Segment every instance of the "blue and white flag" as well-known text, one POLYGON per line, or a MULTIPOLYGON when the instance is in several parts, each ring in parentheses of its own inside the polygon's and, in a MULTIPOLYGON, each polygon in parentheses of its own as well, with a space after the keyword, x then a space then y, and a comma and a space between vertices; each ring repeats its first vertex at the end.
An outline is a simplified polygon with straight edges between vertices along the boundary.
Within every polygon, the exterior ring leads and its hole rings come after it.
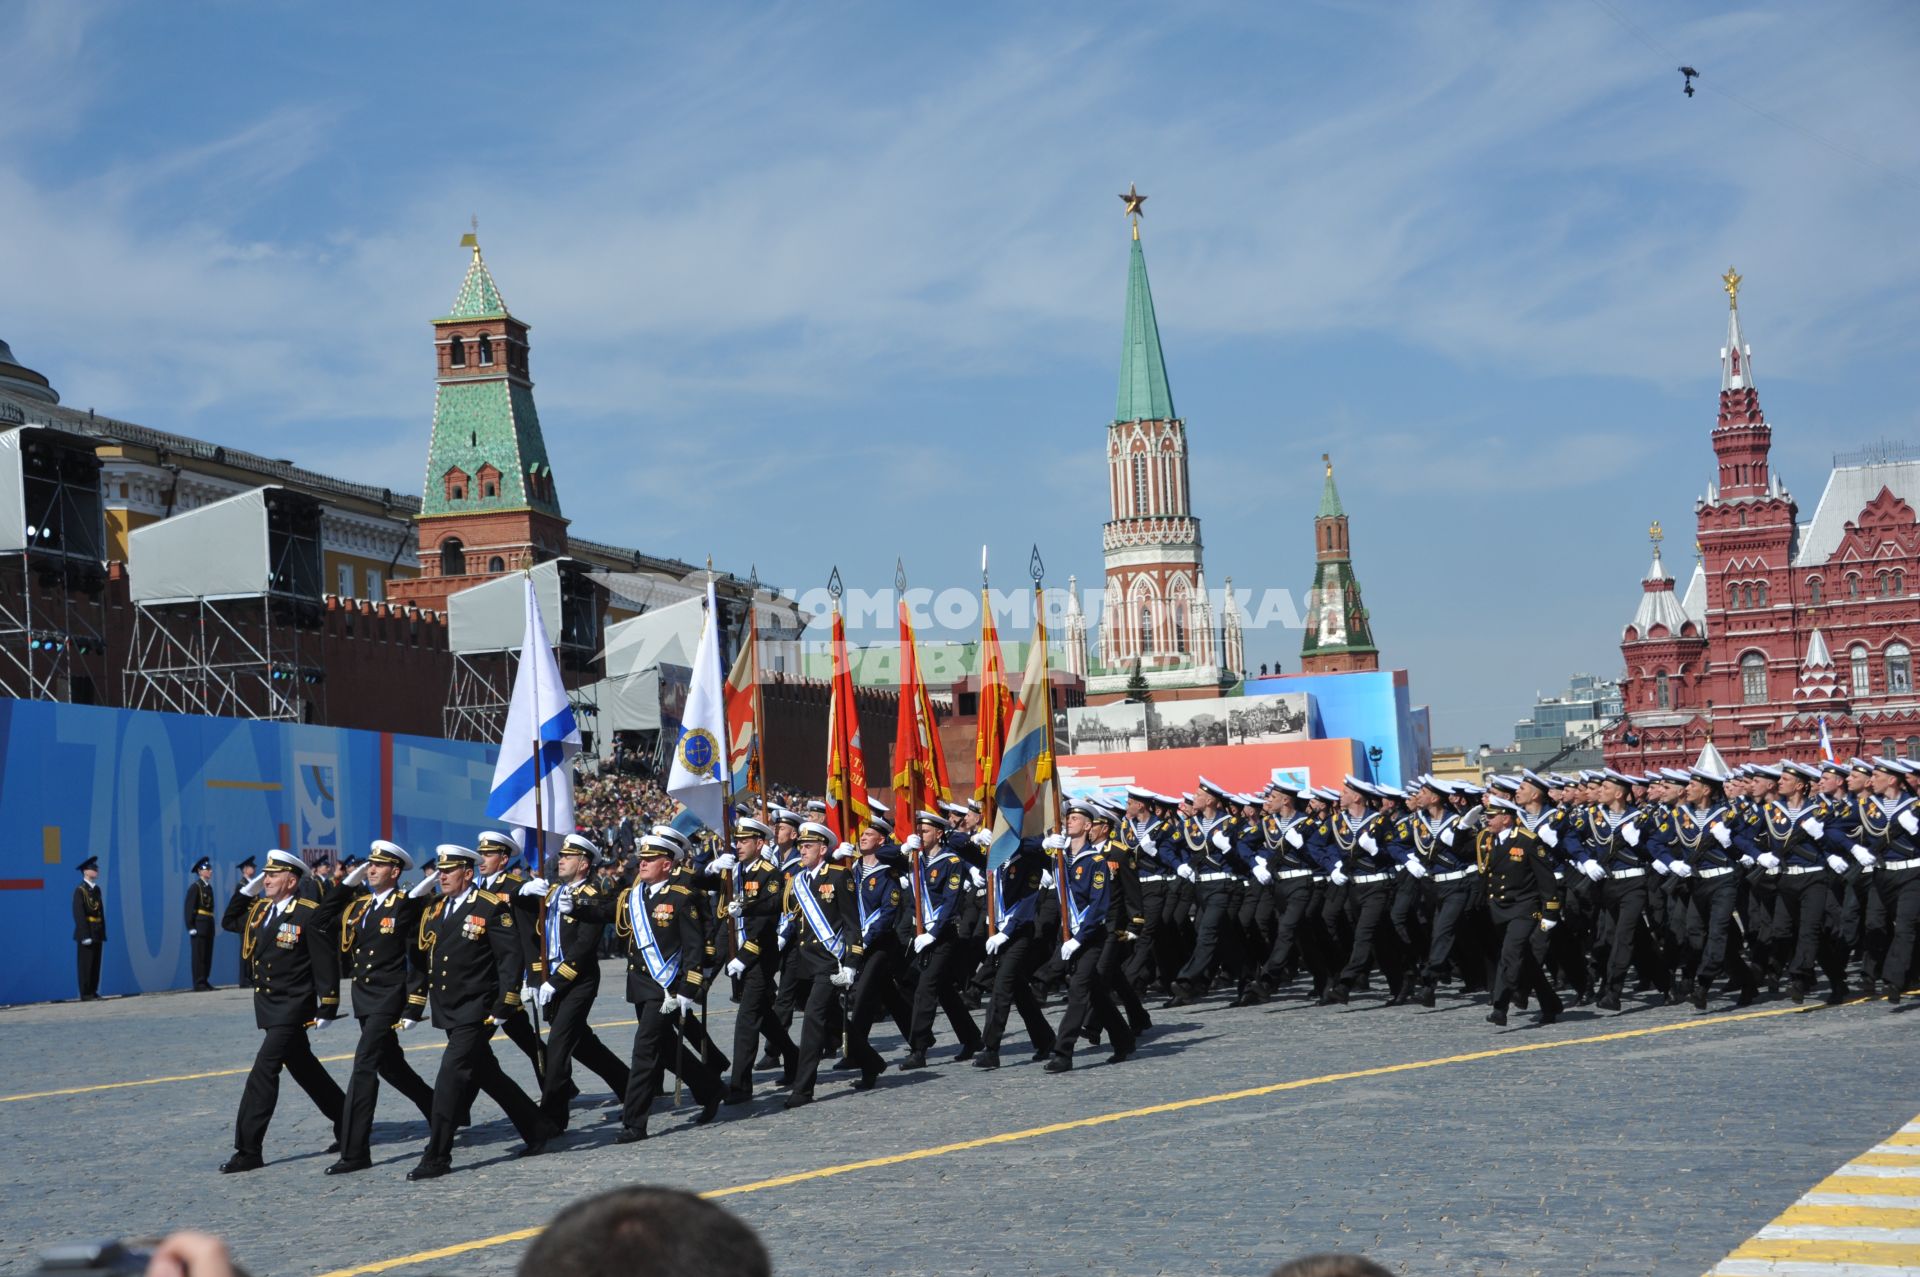
MULTIPOLYGON (((581 746, 581 736, 544 624, 531 575, 526 577, 526 626, 507 719, 487 809, 489 818, 528 829, 536 825, 536 796, 538 800, 538 822, 550 840, 575 831, 572 777, 568 762, 581 746)), ((539 857, 539 849, 527 848, 528 857, 539 857)))
POLYGON ((727 763, 724 679, 720 650, 719 615, 713 584, 709 580, 705 621, 692 667, 688 695, 665 789, 708 829, 725 830, 724 799, 727 783, 727 763))

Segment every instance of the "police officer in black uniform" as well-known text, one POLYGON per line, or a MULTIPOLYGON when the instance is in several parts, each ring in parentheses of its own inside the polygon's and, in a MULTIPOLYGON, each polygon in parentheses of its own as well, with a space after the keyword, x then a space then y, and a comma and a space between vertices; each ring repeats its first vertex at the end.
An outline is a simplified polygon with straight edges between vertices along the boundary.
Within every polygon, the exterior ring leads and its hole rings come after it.
POLYGON ((539 1008, 549 1024, 540 1108, 558 1131, 568 1127, 570 1097, 578 1092, 572 1083, 572 1064, 577 1061, 602 1078, 615 1096, 624 1098, 631 1078, 625 1062, 599 1039, 587 1021, 599 988, 598 943, 605 923, 587 920, 587 908, 602 897, 591 876, 600 856, 597 846, 583 835, 567 834, 556 858, 556 884, 543 892, 537 881, 520 888, 523 894, 539 896, 533 970, 539 1008))
POLYGON ((103 898, 98 884, 99 872, 97 857, 90 856, 77 867, 83 878, 73 892, 72 911, 76 949, 79 1001, 98 1000, 102 952, 106 938, 103 898))
POLYGON ((522 1156, 539 1155, 556 1132, 535 1103, 502 1069, 489 1044, 495 1028, 520 1004, 518 988, 525 957, 509 900, 473 885, 480 857, 474 849, 444 843, 437 849, 436 870, 440 895, 421 916, 419 934, 433 1025, 447 1032, 448 1044, 435 1081, 428 1143, 419 1164, 407 1173, 410 1180, 435 1179, 450 1172, 452 1142, 477 1092, 484 1092, 502 1107, 525 1142, 522 1156))
POLYGON ((338 926, 341 960, 352 983, 352 1007, 361 1029, 347 1088, 344 1112, 338 1130, 339 1160, 325 1169, 330 1176, 369 1168, 371 1133, 381 1079, 388 1081, 431 1121, 433 1089, 408 1063, 396 1035, 401 1028, 413 1026, 426 1013, 425 970, 413 961, 421 914, 428 905, 423 892, 410 894, 399 889, 400 876, 414 867, 410 854, 391 841, 374 840, 368 854, 331 889, 315 911, 322 927, 338 926))
POLYGON ((264 1137, 276 1105, 281 1069, 286 1069, 336 1129, 344 1111, 344 1095, 313 1053, 307 1030, 326 1028, 338 1012, 336 952, 332 938, 319 923, 317 906, 297 893, 306 868, 300 858, 278 848, 267 852, 265 872, 249 880, 230 901, 221 920, 223 928, 241 935, 242 959, 249 965, 257 1027, 265 1034, 245 1084, 235 1124, 235 1152, 219 1169, 226 1174, 261 1168, 264 1137))
POLYGON ((203 856, 192 867, 193 879, 186 895, 183 912, 190 943, 191 957, 191 986, 194 991, 211 991, 214 987, 210 981, 211 966, 218 927, 210 858, 203 856))

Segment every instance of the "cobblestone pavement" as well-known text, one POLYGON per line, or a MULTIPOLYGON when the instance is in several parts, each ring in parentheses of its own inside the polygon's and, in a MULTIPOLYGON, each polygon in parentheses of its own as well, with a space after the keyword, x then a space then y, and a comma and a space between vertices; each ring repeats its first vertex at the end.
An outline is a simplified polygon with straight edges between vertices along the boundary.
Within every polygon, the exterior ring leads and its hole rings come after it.
MULTIPOLYGON (((1282 1258, 1320 1249, 1360 1250, 1407 1274, 1703 1274, 1844 1164, 1881 1145, 1914 1115, 1915 1019, 1876 1003, 1803 1010, 1766 1002, 1745 1013, 1642 1008, 1614 1016, 1574 1010, 1557 1026, 1492 1029, 1479 1006, 1311 1008, 1296 999, 1238 1011, 1217 1001, 1164 1013, 1135 1060, 1106 1067, 1102 1050, 1084 1050, 1074 1073, 1046 1076, 1010 1038, 997 1074, 951 1064, 947 1033, 928 1071, 886 1074, 877 1092, 854 1095, 840 1073, 823 1078, 815 1106, 787 1115, 763 1073, 762 1098, 702 1131, 687 1125, 692 1109, 656 1115, 646 1144, 613 1146, 618 1117, 591 1074, 560 1153, 522 1163, 510 1125, 482 1098, 447 1179, 415 1186, 403 1177, 419 1156, 425 1125, 385 1094, 371 1172, 325 1178, 330 1131, 297 1087, 285 1082, 261 1172, 221 1177, 243 1075, 257 1042, 247 995, 231 990, 0 1011, 1 1268, 25 1270, 38 1244, 197 1225, 226 1235, 255 1275, 345 1272, 446 1247, 463 1249, 392 1269, 404 1274, 511 1272, 523 1243, 471 1244, 539 1224, 571 1198, 623 1182, 661 1182, 714 1193, 764 1233, 781 1274, 1264 1273, 1282 1258)), ((631 1045, 612 963, 595 1018, 618 1051, 631 1045)), ((355 1030, 342 1024, 316 1040, 342 1081, 355 1030)), ((430 1078, 441 1038, 425 1026, 408 1034, 416 1066, 430 1078)), ((527 1061, 504 1040, 496 1045, 515 1076, 530 1078, 527 1061)), ((730 1010, 716 1003, 713 1032, 730 1042, 730 1010)))

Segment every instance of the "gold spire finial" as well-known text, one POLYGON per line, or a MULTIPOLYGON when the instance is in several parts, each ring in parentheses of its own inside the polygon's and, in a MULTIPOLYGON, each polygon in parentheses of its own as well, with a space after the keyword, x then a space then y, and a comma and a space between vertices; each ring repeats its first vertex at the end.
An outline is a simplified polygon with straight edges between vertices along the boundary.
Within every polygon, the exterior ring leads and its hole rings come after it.
POLYGON ((1743 279, 1731 265, 1728 271, 1722 278, 1723 286, 1729 297, 1730 309, 1737 309, 1737 294, 1743 279))
POLYGON ((1323 453, 1322 458, 1325 468, 1325 477, 1331 479, 1333 473, 1333 469, 1330 458, 1330 454, 1323 453))
POLYGON ((471 231, 463 235, 459 246, 472 249, 476 258, 481 254, 477 236, 478 223, 477 214, 470 216, 471 231))
POLYGON ((1130 182, 1129 191, 1118 196, 1125 206, 1123 215, 1132 219, 1132 239, 1139 240, 1138 229, 1139 218, 1143 215, 1143 206, 1148 197, 1137 192, 1136 184, 1130 182))
POLYGON ((1663 532, 1661 524, 1657 519, 1651 523, 1649 530, 1649 536, 1652 542, 1656 544, 1663 540, 1663 532))

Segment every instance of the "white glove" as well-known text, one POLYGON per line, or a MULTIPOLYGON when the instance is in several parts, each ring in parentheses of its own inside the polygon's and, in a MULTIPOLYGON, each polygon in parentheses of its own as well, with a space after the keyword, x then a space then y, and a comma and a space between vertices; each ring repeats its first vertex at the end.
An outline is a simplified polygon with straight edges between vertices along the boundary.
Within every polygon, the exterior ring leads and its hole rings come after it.
POLYGON ((1757 858, 1760 865, 1769 870, 1777 870, 1781 866, 1777 855, 1771 852, 1762 852, 1757 858))
POLYGON ((730 853, 723 853, 716 856, 709 862, 708 869, 712 873, 731 872, 737 865, 737 858, 730 853))
POLYGON ((537 991, 530 983, 523 983, 519 991, 520 1001, 523 1007, 535 1003, 537 991))
POLYGON ((345 886, 359 886, 365 879, 370 866, 370 862, 362 861, 349 872, 342 881, 345 886))
POLYGON ((906 840, 902 843, 902 850, 909 853, 919 851, 922 846, 920 836, 916 833, 908 836, 906 840))
POLYGON ((1073 956, 1082 946, 1078 939, 1068 938, 1060 947, 1060 956, 1063 961, 1070 960, 1073 956))
POLYGON ((1826 862, 1835 873, 1844 873, 1847 868, 1846 859, 1837 854, 1829 853, 1826 857, 1826 862))
POLYGON ((405 1031, 417 1026, 419 1022, 417 1019, 407 1018, 399 1021, 397 1027, 398 1031, 405 1031))
POLYGON ((1656 873, 1662 876, 1666 876, 1672 872, 1667 864, 1655 859, 1652 866, 1656 873))
POLYGON ((1232 844, 1225 831, 1217 830, 1211 835, 1210 842, 1215 848, 1223 852, 1230 851, 1232 844))
POLYGON ((1547 918, 1542 918, 1540 922, 1540 930, 1543 932, 1550 932, 1554 927, 1558 925, 1557 921, 1547 918))
POLYGON ((1538 838, 1550 848, 1557 848, 1561 837, 1549 822, 1542 822, 1535 831, 1538 838))
POLYGON ((409 899, 417 899, 433 893, 438 890, 438 875, 429 873, 418 882, 406 893, 409 899))
POLYGON ((855 973, 852 969, 843 965, 838 967, 833 975, 829 977, 829 982, 833 987, 844 988, 850 987, 854 980, 855 973))
POLYGON ((1744 866, 1751 867, 1756 864, 1755 858, 1749 854, 1743 854, 1739 856, 1739 863, 1744 866))
POLYGON ((544 1011, 548 1006, 556 992, 555 986, 550 982, 543 982, 536 992, 536 999, 538 1007, 544 1011))
POLYGON ((1254 878, 1263 885, 1271 884, 1272 875, 1264 858, 1256 860, 1253 871, 1254 878))
POLYGON ((1708 832, 1723 849, 1730 847, 1731 839, 1731 830, 1723 823, 1716 823, 1710 827, 1708 832))
POLYGON ((1157 842, 1148 831, 1137 834, 1140 847, 1150 856, 1157 856, 1157 842))
POLYGON ((1813 816, 1809 816, 1800 821, 1800 827, 1811 837, 1817 840, 1823 837, 1825 830, 1824 822, 1813 816))
POLYGON ((1439 836, 1442 842, 1450 848, 1455 844, 1456 836, 1455 830, 1450 826, 1442 829, 1439 836))
POLYGON ((699 1003, 691 997, 684 995, 676 995, 674 1000, 676 1009, 679 1014, 698 1015, 699 1003))
POLYGON ((969 878, 972 886, 977 890, 984 889, 985 883, 985 879, 980 869, 969 866, 969 878))
POLYGON ((250 898, 259 896, 264 889, 264 874, 257 874, 239 886, 239 893, 250 898))
POLYGON ((1423 879, 1429 877, 1429 872, 1425 865, 1416 857, 1410 855, 1403 865, 1407 872, 1417 879, 1423 879))
POLYGON ((1043 870, 1040 879, 1040 887, 1044 890, 1052 890, 1056 885, 1054 876, 1051 870, 1043 870))
POLYGON ((1006 933, 996 932, 989 936, 985 942, 985 952, 990 955, 994 954, 1008 942, 1010 938, 1006 933))
POLYGON ((746 969, 744 961, 736 957, 727 963, 724 969, 726 975, 736 979, 742 977, 746 969))
POLYGON ((523 884, 517 894, 521 896, 537 896, 544 897, 550 889, 549 885, 543 878, 535 877, 523 884))
POLYGON ((992 834, 986 829, 976 830, 970 839, 971 843, 978 848, 986 849, 991 847, 993 840, 992 834))
POLYGON ((84 947, 91 946, 94 941, 90 938, 85 938, 80 941, 80 944, 84 947))
POLYGON ((319 1017, 308 1026, 310 1032, 319 1032, 324 1030, 330 1026, 334 1021, 334 1017, 319 1017))
POLYGON ((898 878, 898 885, 904 890, 910 891, 912 887, 912 880, 910 874, 901 874, 898 878))
POLYGON ((843 841, 836 846, 831 854, 834 859, 846 859, 857 858, 860 854, 857 848, 850 842, 843 841))
POLYGON ((911 948, 915 954, 921 953, 933 944, 935 939, 933 934, 923 932, 915 937, 911 948))
POLYGON ((1596 860, 1588 859, 1580 864, 1579 869, 1591 880, 1597 882, 1602 881, 1606 876, 1606 871, 1596 860))
POLYGON ((1673 860, 1671 864, 1671 872, 1677 877, 1684 879, 1689 878, 1694 874, 1690 864, 1681 860, 1673 860))
POLYGON ((742 901, 735 899, 728 901, 723 907, 723 911, 730 917, 735 918, 742 917, 744 910, 744 905, 742 901))
POLYGON ((1285 841, 1297 850, 1304 847, 1304 837, 1297 826, 1288 830, 1285 836, 1285 841))
POLYGON ((1056 833, 1048 835, 1042 839, 1042 848, 1048 851, 1063 851, 1069 849, 1071 844, 1070 839, 1064 834, 1056 833))
POLYGON ((1182 863, 1175 870, 1176 875, 1188 881, 1194 881, 1197 876, 1190 863, 1182 863))
POLYGON ((1335 886, 1342 886, 1347 885, 1349 879, 1343 868, 1336 866, 1329 877, 1335 886))
POLYGON ((1911 836, 1920 835, 1920 817, 1911 808, 1901 812, 1897 818, 1901 826, 1911 836))
POLYGON ((1359 845, 1370 854, 1375 853, 1379 851, 1377 840, 1369 833, 1362 833, 1358 839, 1359 845))
POLYGON ((1630 822, 1620 827, 1620 835, 1629 847, 1639 847, 1642 835, 1637 822, 1630 822))
POLYGON ((1872 853, 1860 844, 1856 843, 1851 846, 1850 850, 1853 857, 1862 867, 1871 867, 1874 863, 1875 859, 1872 853))

